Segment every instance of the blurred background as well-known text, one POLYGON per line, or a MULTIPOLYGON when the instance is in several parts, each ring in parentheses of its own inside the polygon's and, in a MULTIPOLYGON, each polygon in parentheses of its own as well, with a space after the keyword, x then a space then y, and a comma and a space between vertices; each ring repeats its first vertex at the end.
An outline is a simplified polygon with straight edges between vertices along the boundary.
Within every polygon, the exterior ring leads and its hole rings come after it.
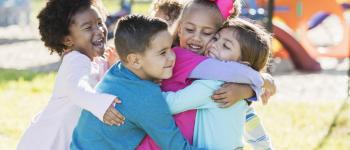
MULTIPOLYGON (((259 102, 254 105, 272 140, 275 149, 308 150, 318 149, 325 150, 350 150, 350 116, 349 87, 350 15, 350 0, 245 0, 241 16, 252 19, 266 26, 274 35, 272 60, 270 71, 274 77, 277 85, 277 94, 272 97, 268 105, 264 106, 259 102)), ((40 40, 36 16, 46 1, 42 0, 0 0, 0 133, 0 150, 6 150, 15 149, 22 132, 26 129, 33 116, 44 108, 50 97, 57 70, 60 64, 60 57, 56 54, 50 54, 48 50, 40 40)), ((111 16, 108 23, 112 24, 119 16, 131 13, 148 14, 151 0, 136 0, 132 1, 110 0, 102 0, 111 16)), ((248 145, 245 149, 251 149, 248 145)))

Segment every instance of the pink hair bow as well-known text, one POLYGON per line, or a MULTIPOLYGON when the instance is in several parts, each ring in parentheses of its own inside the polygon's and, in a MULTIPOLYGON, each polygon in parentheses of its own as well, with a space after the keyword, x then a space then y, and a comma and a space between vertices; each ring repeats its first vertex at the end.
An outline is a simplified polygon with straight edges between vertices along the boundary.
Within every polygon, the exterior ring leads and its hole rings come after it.
POLYGON ((233 8, 234 3, 233 5, 234 0, 210 0, 214 2, 215 2, 219 9, 223 17, 226 19, 229 17, 232 12, 231 12, 233 8))

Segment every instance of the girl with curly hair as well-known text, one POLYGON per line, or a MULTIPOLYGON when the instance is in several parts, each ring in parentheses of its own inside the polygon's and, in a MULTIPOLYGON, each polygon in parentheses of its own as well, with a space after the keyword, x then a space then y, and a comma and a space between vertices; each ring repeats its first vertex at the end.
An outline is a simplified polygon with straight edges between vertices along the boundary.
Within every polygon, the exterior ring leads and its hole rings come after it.
POLYGON ((100 1, 90 0, 49 0, 38 16, 41 39, 49 50, 58 54, 63 57, 62 62, 57 74, 55 84, 51 98, 44 110, 35 117, 31 122, 28 128, 24 133, 18 145, 17 149, 36 150, 56 150, 69 149, 73 130, 77 123, 82 109, 90 111, 95 117, 107 124, 112 125, 119 125, 123 123, 125 118, 113 107, 116 103, 120 103, 119 99, 112 95, 99 93, 95 92, 94 87, 97 82, 96 77, 102 69, 92 61, 99 58, 107 48, 106 41, 107 30, 104 22, 104 18, 100 1))

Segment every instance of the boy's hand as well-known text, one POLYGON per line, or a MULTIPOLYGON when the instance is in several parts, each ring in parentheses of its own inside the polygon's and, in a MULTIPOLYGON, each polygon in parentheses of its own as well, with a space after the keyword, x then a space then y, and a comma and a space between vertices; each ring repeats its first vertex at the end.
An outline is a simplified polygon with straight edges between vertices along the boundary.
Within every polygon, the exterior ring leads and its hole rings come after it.
POLYGON ((108 69, 109 68, 119 60, 118 54, 117 54, 115 49, 111 47, 108 47, 106 51, 105 51, 103 55, 104 55, 104 57, 107 61, 108 65, 108 69))
POLYGON ((237 102, 239 100, 251 97, 252 95, 253 97, 253 91, 250 86, 242 84, 234 83, 226 83, 222 85, 220 89, 216 90, 212 96, 212 98, 215 102, 220 103, 221 103, 220 107, 222 108, 226 108, 231 106, 237 102))
POLYGON ((261 98, 262 98, 262 102, 265 106, 267 104, 270 97, 276 93, 276 86, 273 78, 270 74, 264 73, 262 73, 262 77, 264 81, 264 86, 263 84, 264 92, 261 98))
POLYGON ((112 126, 113 125, 121 126, 119 125, 124 124, 125 118, 124 116, 120 114, 118 110, 115 109, 114 104, 115 102, 115 104, 119 104, 122 102, 117 98, 115 98, 114 101, 107 110, 103 117, 103 119, 104 123, 105 123, 112 126))

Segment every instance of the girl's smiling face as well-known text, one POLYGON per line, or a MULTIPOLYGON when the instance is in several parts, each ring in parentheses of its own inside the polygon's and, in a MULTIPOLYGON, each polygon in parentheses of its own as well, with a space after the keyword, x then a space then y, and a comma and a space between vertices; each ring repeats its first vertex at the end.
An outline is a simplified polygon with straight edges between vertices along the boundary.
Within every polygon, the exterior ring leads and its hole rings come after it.
POLYGON ((179 25, 178 34, 180 47, 184 48, 189 49, 199 54, 203 54, 204 52, 205 46, 215 34, 222 23, 223 19, 220 13, 213 9, 209 9, 200 5, 192 4, 184 13, 179 25))
POLYGON ((237 35, 234 31, 233 29, 228 28, 224 28, 218 32, 206 46, 206 56, 207 56, 221 60, 228 61, 239 61, 241 57, 241 50, 240 45, 237 39, 237 35))
POLYGON ((86 55, 91 59, 97 56, 101 56, 106 49, 107 48, 106 44, 107 38, 107 29, 102 16, 99 12, 96 7, 92 6, 77 12, 72 18, 71 24, 69 28, 69 35, 64 38, 71 42, 70 48, 77 50, 86 55))

